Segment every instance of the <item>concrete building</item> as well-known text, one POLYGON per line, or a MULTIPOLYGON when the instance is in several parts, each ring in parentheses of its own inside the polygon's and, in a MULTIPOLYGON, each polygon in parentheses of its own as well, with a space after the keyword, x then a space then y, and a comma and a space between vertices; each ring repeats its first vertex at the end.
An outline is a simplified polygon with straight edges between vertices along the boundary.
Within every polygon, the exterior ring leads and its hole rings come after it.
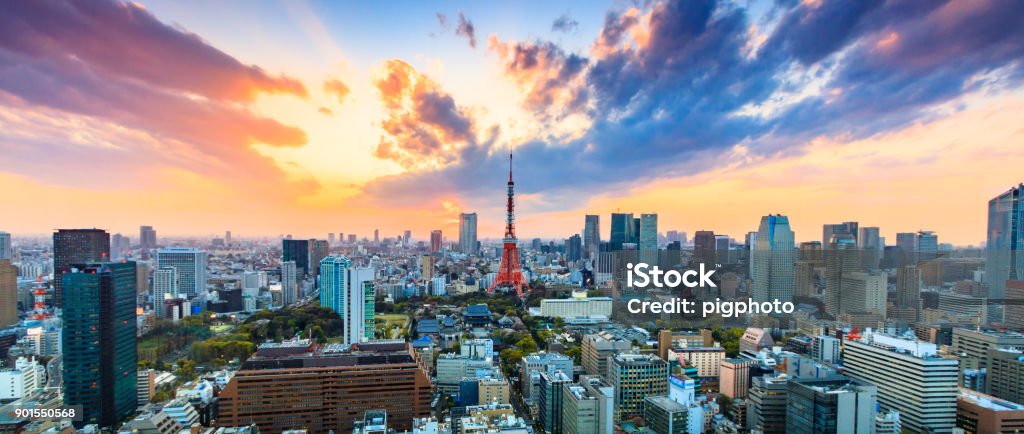
POLYGON ((733 399, 746 397, 750 386, 750 368, 756 364, 756 361, 748 359, 723 359, 720 364, 719 387, 720 394, 733 399))
POLYGON ((748 327, 745 331, 739 342, 739 351, 754 353, 767 349, 771 349, 775 343, 768 331, 762 328, 748 327))
POLYGON ((820 379, 790 379, 787 386, 787 432, 798 434, 874 434, 877 387, 846 377, 832 377, 820 379))
POLYGON ((582 375, 578 384, 563 386, 563 402, 562 425, 563 434, 612 434, 614 426, 615 404, 615 396, 614 387, 606 382, 602 377, 582 375))
POLYGON ((845 340, 843 358, 846 376, 878 386, 878 402, 883 410, 899 410, 903 427, 918 432, 929 430, 936 432, 950 432, 955 425, 956 418, 955 403, 957 395, 958 360, 938 357, 936 344, 878 333, 865 333, 861 340, 845 340))
POLYGON ((787 397, 788 393, 787 384, 790 378, 784 374, 773 376, 767 375, 754 377, 751 382, 751 386, 747 399, 747 429, 756 430, 766 434, 785 434, 787 430, 787 397))
POLYGON ((608 382, 615 388, 617 421, 625 420, 637 416, 643 416, 643 399, 648 396, 668 396, 668 387, 669 363, 653 355, 627 354, 617 354, 609 360, 608 382))
POLYGON ((1021 350, 1004 348, 989 348, 986 363, 987 367, 986 382, 986 393, 998 398, 1019 403, 1024 401, 1024 354, 1021 350))
POLYGON ((663 396, 647 396, 644 402, 644 420, 648 429, 652 430, 655 434, 685 434, 687 430, 688 407, 663 396))
POLYGON ((608 372, 608 362, 610 358, 616 354, 631 351, 632 347, 631 342, 611 335, 606 333, 584 335, 581 346, 581 363, 586 373, 590 375, 596 375, 607 376, 608 372))
POLYGON ((762 217, 751 257, 752 281, 751 297, 756 302, 769 302, 776 300, 783 302, 791 302, 794 292, 794 267, 796 256, 794 233, 790 228, 788 216, 780 215, 770 215, 762 217))
POLYGON ((1024 432, 1024 406, 1018 403, 1002 400, 996 397, 965 389, 961 389, 957 401, 957 428, 961 429, 966 433, 989 434, 1020 432, 1024 432))
POLYGON ((571 386, 572 380, 571 373, 567 374, 561 371, 556 371, 553 373, 543 372, 539 372, 540 380, 537 397, 538 407, 538 421, 544 432, 554 434, 561 434, 563 431, 563 416, 564 398, 563 387, 571 386))
POLYGON ((0 328, 5 328, 14 325, 18 323, 17 292, 17 284, 18 268, 11 264, 11 259, 0 258, 0 328))
POLYGON ((607 321, 612 312, 612 299, 608 297, 587 297, 587 291, 573 291, 571 299, 542 299, 540 306, 540 316, 564 319, 567 323, 571 323, 583 321, 589 323, 596 321, 607 321))

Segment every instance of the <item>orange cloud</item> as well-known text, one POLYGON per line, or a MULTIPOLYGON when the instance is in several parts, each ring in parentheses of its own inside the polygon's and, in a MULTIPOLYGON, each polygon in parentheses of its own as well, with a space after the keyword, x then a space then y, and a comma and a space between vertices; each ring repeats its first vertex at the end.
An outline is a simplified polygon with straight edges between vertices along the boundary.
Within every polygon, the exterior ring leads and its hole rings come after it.
POLYGON ((339 104, 343 104, 350 93, 349 87, 340 80, 331 78, 325 81, 324 84, 324 90, 327 94, 332 95, 336 98, 339 104))

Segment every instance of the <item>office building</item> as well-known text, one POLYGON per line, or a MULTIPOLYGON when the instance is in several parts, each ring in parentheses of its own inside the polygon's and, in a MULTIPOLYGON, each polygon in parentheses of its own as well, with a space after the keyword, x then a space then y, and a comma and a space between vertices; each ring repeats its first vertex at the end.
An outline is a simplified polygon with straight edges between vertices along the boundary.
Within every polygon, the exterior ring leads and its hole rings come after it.
POLYGON ((615 402, 614 387, 609 384, 600 376, 592 376, 582 375, 578 384, 563 386, 563 403, 562 424, 563 434, 612 434, 614 426, 615 402))
POLYGON ((922 262, 932 261, 938 258, 938 245, 939 247, 938 236, 932 231, 919 231, 916 236, 917 242, 917 261, 922 262))
POLYGON ((13 260, 13 250, 12 243, 11 234, 6 232, 0 231, 0 260, 6 259, 13 260))
POLYGON ((571 298, 565 299, 541 299, 539 311, 540 316, 564 319, 568 323, 575 323, 580 322, 584 323, 606 321, 611 317, 613 300, 609 297, 588 297, 586 291, 573 291, 571 298))
POLYGON ((245 361, 220 394, 217 426, 226 427, 257 425, 262 432, 279 432, 300 427, 310 432, 325 433, 332 430, 337 433, 352 432, 356 421, 362 420, 367 409, 386 409, 389 426, 399 431, 413 429, 413 419, 430 415, 431 389, 430 380, 414 351, 405 342, 385 341, 351 345, 330 344, 322 346, 313 345, 308 341, 288 341, 284 343, 269 343, 261 345, 255 354, 245 361))
POLYGON ((759 228, 754 249, 751 253, 753 287, 751 291, 751 296, 755 302, 770 302, 777 300, 784 302, 791 302, 794 290, 794 267, 796 254, 794 240, 794 234, 790 227, 788 217, 781 215, 771 215, 762 217, 759 228))
POLYGON ((140 247, 143 249, 154 249, 158 246, 157 239, 157 234, 155 230, 152 226, 140 226, 140 247))
POLYGON ((459 217, 459 248, 460 252, 470 255, 475 255, 479 254, 478 245, 479 247, 477 230, 478 222, 478 217, 476 213, 461 213, 459 217))
POLYGON ((896 266, 917 265, 917 256, 917 233, 896 233, 896 246, 898 254, 896 266))
POLYGON ((310 249, 309 254, 309 263, 311 268, 309 272, 311 276, 319 276, 319 268, 321 260, 329 255, 330 246, 326 240, 309 239, 309 245, 310 249))
POLYGON ((794 378, 789 380, 787 386, 787 432, 797 434, 875 434, 875 419, 877 392, 877 387, 846 377, 837 376, 825 378, 794 378))
POLYGON ((321 306, 329 307, 340 315, 345 323, 344 343, 349 344, 357 343, 372 338, 375 325, 374 317, 375 288, 374 284, 375 272, 374 268, 363 268, 353 267, 350 260, 344 257, 330 256, 322 260, 319 267, 321 272, 320 277, 321 284, 320 301, 321 306))
POLYGON ((66 290, 63 311, 62 345, 64 405, 82 405, 83 419, 74 425, 97 424, 103 427, 112 427, 136 411, 137 351, 136 344, 135 279, 136 266, 133 262, 109 263, 71 264, 68 272, 61 275, 66 290))
POLYGON ((655 434, 685 434, 687 431, 687 426, 688 408, 681 404, 665 396, 647 396, 644 402, 644 420, 648 429, 652 430, 655 434))
POLYGON ((601 241, 600 234, 600 222, 599 215, 586 215, 583 236, 584 247, 586 254, 586 258, 596 260, 600 251, 600 245, 601 241))
MULTIPOLYGON (((1024 330, 1024 304, 1013 303, 1009 303, 1004 306, 1005 314, 1004 324, 1008 327, 1014 330, 1024 330)), ((1024 280, 1010 280, 1005 283, 1004 293, 1007 300, 1024 300, 1024 280)))
POLYGON ((14 325, 18 323, 17 292, 17 280, 18 270, 16 266, 12 265, 10 259, 0 259, 0 328, 5 328, 14 325))
POLYGON ((713 231, 697 231, 694 236, 694 262, 701 263, 707 265, 713 265, 717 263, 716 250, 716 236, 713 231))
POLYGON ((583 253, 582 239, 577 233, 564 240, 564 252, 566 261, 570 264, 583 258, 583 253))
POLYGON ((609 244, 610 249, 614 251, 623 249, 623 245, 629 243, 635 243, 634 239, 636 235, 634 231, 635 229, 633 214, 629 213, 613 213, 611 216, 611 222, 609 244))
POLYGON ((751 367, 757 364, 756 360, 731 358, 732 359, 724 359, 720 362, 719 389, 721 395, 734 399, 746 397, 750 386, 751 367))
POLYGON ((109 260, 110 244, 110 236, 106 231, 99 229, 60 229, 53 233, 53 258, 54 282, 54 306, 63 307, 63 281, 60 276, 70 271, 70 266, 74 264, 105 261, 109 260))
POLYGON ((443 242, 442 230, 432 230, 430 238, 430 248, 432 253, 436 253, 441 251, 443 242))
POLYGON ((815 360, 833 365, 838 364, 841 358, 842 341, 835 337, 823 335, 817 335, 812 338, 812 344, 811 357, 815 360))
POLYGON ((879 227, 861 227, 858 238, 858 246, 861 256, 861 269, 866 270, 875 270, 879 268, 883 246, 879 227))
MULTIPOLYGON (((985 270, 985 281, 988 285, 988 297, 995 299, 1010 298, 1006 293, 1006 282, 1024 280, 1024 256, 1021 252, 1024 247, 1024 197, 1024 184, 1020 184, 989 200, 985 270)), ((1005 321, 1011 321, 1009 313, 1005 321)), ((1014 321, 1021 321, 1018 316, 1014 321)), ((1010 310, 1009 304, 1005 309, 1010 310)))
POLYGON ((746 402, 747 429, 756 430, 766 434, 787 434, 787 403, 788 391, 787 386, 789 379, 786 374, 756 376, 752 378, 751 385, 746 402))
POLYGON ((853 241, 855 245, 859 245, 857 238, 859 234, 859 222, 844 222, 840 224, 827 224, 823 225, 823 230, 822 245, 826 249, 831 248, 831 245, 833 237, 838 235, 845 236, 849 236, 853 241))
POLYGON ((987 368, 985 393, 1003 399, 1019 403, 1024 402, 1024 351, 1017 348, 988 348, 988 359, 984 362, 987 368))
POLYGON ((299 279, 313 272, 310 262, 310 256, 311 248, 309 240, 282 239, 282 255, 281 262, 294 261, 297 275, 299 279))
POLYGON ((175 299, 180 297, 180 287, 178 269, 172 266, 164 266, 156 269, 153 273, 153 308, 158 318, 165 318, 166 316, 164 301, 168 299, 175 299))
POLYGON ((826 311, 829 315, 836 316, 842 313, 846 296, 842 291, 841 287, 843 274, 860 271, 860 260, 857 250, 855 239, 850 234, 843 233, 833 235, 824 254, 826 271, 825 276, 825 303, 826 311))
POLYGON ((607 376, 608 371, 609 359, 618 353, 627 352, 631 351, 632 347, 631 342, 611 335, 606 333, 584 335, 581 346, 581 363, 586 373, 590 375, 596 375, 607 376))
POLYGON ((961 389, 957 401, 957 427, 967 433, 987 434, 1024 432, 1024 405, 1000 399, 996 397, 965 389, 961 389))
POLYGON ((669 353, 669 361, 678 361, 681 366, 686 367, 696 368, 698 376, 703 378, 718 377, 720 372, 720 366, 726 355, 725 349, 721 347, 677 347, 671 349, 669 353))
POLYGON ((287 306, 293 303, 299 297, 298 276, 297 267, 295 261, 282 261, 280 265, 282 300, 283 305, 287 306))
POLYGON ((752 327, 748 327, 744 332, 739 341, 739 351, 751 353, 756 353, 766 349, 769 350, 776 344, 767 329, 752 327))
POLYGON ((190 298, 205 294, 206 290, 207 270, 207 252, 192 247, 165 247, 157 252, 157 267, 175 267, 178 272, 179 288, 181 295, 190 298))
POLYGON ((573 359, 562 354, 558 353, 539 352, 524 356, 520 362, 520 380, 522 384, 521 394, 528 405, 533 406, 537 405, 539 395, 540 379, 540 374, 545 372, 551 374, 558 372, 569 373, 573 371, 573 359))
POLYGON ((538 421, 544 432, 552 434, 562 434, 564 402, 563 387, 569 386, 572 382, 571 371, 567 374, 562 371, 556 371, 552 373, 544 372, 539 373, 540 380, 537 400, 539 412, 538 413, 538 421))
POLYGON ((658 214, 641 214, 640 219, 638 246, 639 250, 658 250, 658 214))
POLYGON ((840 279, 840 291, 842 295, 838 311, 840 315, 852 313, 866 312, 876 314, 885 317, 887 312, 887 274, 875 272, 844 272, 840 279))
MULTIPOLYGON (((990 349, 1001 349, 1024 350, 1024 334, 1016 332, 988 330, 978 330, 971 328, 952 328, 952 344, 950 350, 953 355, 960 359, 962 368, 968 366, 978 371, 987 369, 987 364, 990 349)), ((980 387, 978 391, 986 391, 986 387, 980 387)))
POLYGON ((920 296, 921 288, 921 272, 919 268, 913 265, 907 265, 897 269, 896 292, 895 306, 901 309, 911 310, 914 314, 913 322, 916 322, 919 318, 919 314, 921 306, 920 296))
POLYGON ((902 426, 915 432, 930 430, 936 432, 948 432, 955 426, 956 416, 955 410, 958 380, 958 360, 938 356, 936 344, 878 333, 865 333, 860 340, 845 340, 843 355, 845 374, 855 379, 878 386, 878 401, 882 410, 899 410, 902 426))
POLYGON ((669 364, 655 355, 645 354, 616 354, 609 360, 608 373, 609 383, 614 387, 617 416, 616 421, 626 420, 638 416, 643 416, 644 398, 650 396, 668 396, 668 386, 669 364))

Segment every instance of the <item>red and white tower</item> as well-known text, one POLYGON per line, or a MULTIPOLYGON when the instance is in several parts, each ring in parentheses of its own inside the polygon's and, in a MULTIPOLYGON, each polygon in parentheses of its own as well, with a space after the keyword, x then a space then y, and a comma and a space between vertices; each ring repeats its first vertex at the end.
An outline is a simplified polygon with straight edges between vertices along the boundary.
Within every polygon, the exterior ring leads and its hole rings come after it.
POLYGON ((528 285, 522 273, 515 232, 514 219, 514 184, 512 176, 512 154, 510 151, 508 188, 507 195, 507 219, 503 245, 503 251, 497 274, 487 293, 493 293, 497 288, 514 289, 520 298, 524 298, 529 289, 528 285))
POLYGON ((38 276, 36 285, 32 292, 34 301, 34 306, 33 313, 31 316, 32 319, 41 320, 48 318, 50 315, 47 310, 45 302, 45 298, 47 293, 45 284, 43 283, 42 276, 38 276))

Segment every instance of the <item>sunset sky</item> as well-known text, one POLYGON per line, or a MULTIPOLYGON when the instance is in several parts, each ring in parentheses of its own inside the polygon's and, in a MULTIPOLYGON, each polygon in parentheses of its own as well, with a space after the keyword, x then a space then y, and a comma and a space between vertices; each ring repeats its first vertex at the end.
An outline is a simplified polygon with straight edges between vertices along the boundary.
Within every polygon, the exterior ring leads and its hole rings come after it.
POLYGON ((686 2, 255 2, 103 1, 0 1, 0 229, 17 235, 44 234, 57 227, 99 227, 136 236, 139 225, 153 225, 161 235, 205 235, 231 230, 238 236, 325 237, 327 232, 395 235, 408 228, 418 240, 437 228, 455 240, 458 212, 479 212, 481 237, 501 236, 508 151, 515 149, 519 238, 564 237, 582 230, 584 213, 602 214, 602 236, 608 238, 609 212, 658 212, 660 230, 711 230, 740 238, 770 212, 789 215, 798 240, 820 240, 822 224, 853 220, 880 228, 891 244, 897 231, 936 230, 942 243, 977 244, 985 238, 987 200, 1024 180, 1024 2, 999 0, 686 2))

